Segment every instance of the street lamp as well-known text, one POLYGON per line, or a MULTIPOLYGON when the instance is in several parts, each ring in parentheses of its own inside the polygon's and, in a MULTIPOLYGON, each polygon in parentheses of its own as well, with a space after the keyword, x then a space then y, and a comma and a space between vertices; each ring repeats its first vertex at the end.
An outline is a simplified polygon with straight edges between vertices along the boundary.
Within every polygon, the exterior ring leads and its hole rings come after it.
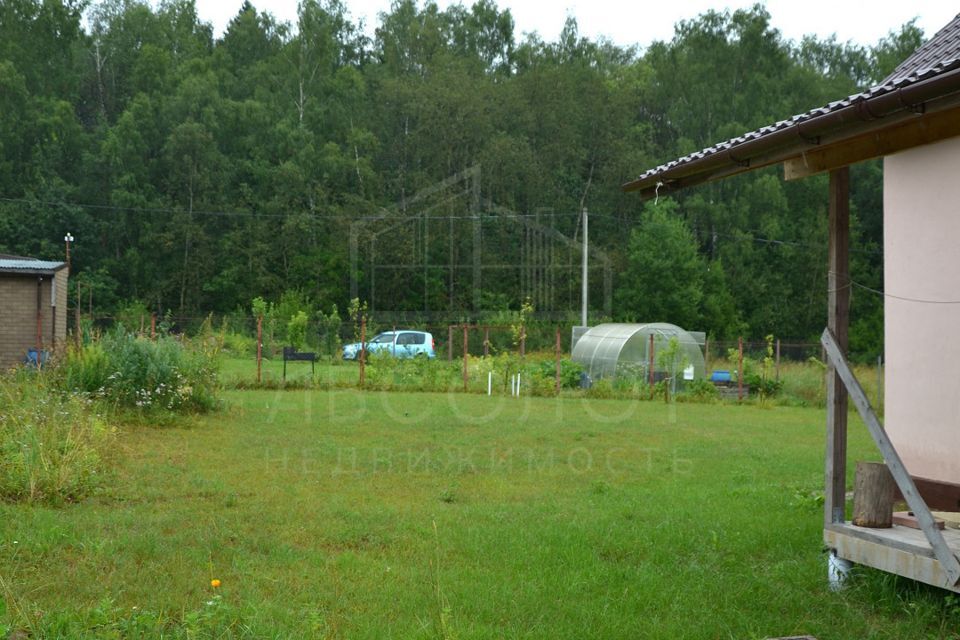
POLYGON ((71 265, 70 252, 70 247, 71 243, 75 240, 74 236, 68 232, 64 237, 66 248, 66 259, 68 270, 69 270, 71 265))

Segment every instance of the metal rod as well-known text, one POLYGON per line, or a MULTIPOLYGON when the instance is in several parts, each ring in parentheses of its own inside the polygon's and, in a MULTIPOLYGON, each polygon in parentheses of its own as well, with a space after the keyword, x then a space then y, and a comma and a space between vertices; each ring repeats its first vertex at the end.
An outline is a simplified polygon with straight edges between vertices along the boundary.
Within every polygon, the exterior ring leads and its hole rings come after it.
POLYGON ((581 326, 588 326, 588 231, 588 212, 585 207, 582 211, 583 223, 583 237, 582 260, 582 301, 581 326))
POLYGON ((360 354, 359 381, 360 386, 363 387, 365 383, 365 364, 366 346, 365 342, 366 326, 366 319, 364 315, 361 319, 360 354))

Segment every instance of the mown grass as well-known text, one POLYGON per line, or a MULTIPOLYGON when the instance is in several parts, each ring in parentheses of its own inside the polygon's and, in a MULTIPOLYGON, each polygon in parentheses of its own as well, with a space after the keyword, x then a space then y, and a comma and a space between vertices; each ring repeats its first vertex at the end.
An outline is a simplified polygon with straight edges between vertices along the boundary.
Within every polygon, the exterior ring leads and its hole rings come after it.
MULTIPOLYGON (((750 638, 809 633, 821 638, 953 638, 959 619, 955 600, 939 591, 869 573, 842 595, 828 592, 821 536, 822 412, 818 410, 573 399, 486 397, 473 394, 286 391, 229 391, 225 412, 193 417, 178 428, 131 427, 121 434, 115 480, 87 501, 63 508, 0 504, 0 568, 7 626, 41 637, 596 638, 750 638)), ((861 427, 851 429, 851 459, 877 458, 861 427)))

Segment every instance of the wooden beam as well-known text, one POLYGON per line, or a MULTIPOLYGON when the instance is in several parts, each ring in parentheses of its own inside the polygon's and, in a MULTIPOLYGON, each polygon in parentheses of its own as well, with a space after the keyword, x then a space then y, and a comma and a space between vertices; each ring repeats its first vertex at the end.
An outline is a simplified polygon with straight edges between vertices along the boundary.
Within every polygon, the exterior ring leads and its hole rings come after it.
MULTIPOLYGON (((921 496, 931 509, 954 512, 960 512, 960 486, 954 483, 932 480, 914 476, 913 480, 921 496)), ((902 494, 896 493, 894 499, 902 499, 902 494)))
MULTIPOLYGON (((828 329, 835 338, 841 351, 845 356, 848 344, 848 330, 850 289, 849 266, 849 169, 845 167, 831 172, 829 190, 829 257, 828 280, 828 329)), ((832 363, 828 362, 827 377, 827 413, 825 477, 825 523, 845 522, 847 424, 848 403, 846 390, 832 363)))
POLYGON ((887 155, 960 135, 960 109, 955 109, 915 117, 890 128, 867 133, 838 143, 810 149, 799 156, 784 161, 784 179, 791 180, 803 178, 858 162, 887 155))
POLYGON ((849 367, 840 346, 829 328, 822 333, 821 341, 826 351, 830 365, 847 389, 854 404, 880 451, 896 483, 919 524, 937 559, 941 564, 952 585, 960 584, 960 564, 947 544, 942 533, 937 527, 935 520, 928 507, 921 497, 911 477, 870 404, 865 392, 849 367))
MULTIPOLYGON (((891 529, 866 529, 850 525, 832 525, 824 529, 824 543, 829 547, 836 550, 839 557, 860 564, 960 593, 960 587, 951 584, 940 563, 933 555, 921 531, 899 527, 891 529)), ((957 546, 954 538, 953 547, 957 546)))

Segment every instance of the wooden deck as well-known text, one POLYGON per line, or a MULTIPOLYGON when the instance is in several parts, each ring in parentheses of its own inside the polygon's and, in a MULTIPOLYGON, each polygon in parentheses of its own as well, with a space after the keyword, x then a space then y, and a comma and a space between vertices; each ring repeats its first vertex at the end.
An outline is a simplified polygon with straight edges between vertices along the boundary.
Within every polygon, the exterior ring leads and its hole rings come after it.
MULTIPOLYGON (((839 557, 855 563, 872 567, 959 593, 960 585, 951 585, 941 564, 937 559, 922 530, 895 525, 888 529, 875 529, 854 526, 848 521, 844 523, 832 523, 824 526, 824 541, 827 546, 836 549, 839 557)), ((953 554, 960 556, 960 530, 948 528, 941 533, 953 554)))

